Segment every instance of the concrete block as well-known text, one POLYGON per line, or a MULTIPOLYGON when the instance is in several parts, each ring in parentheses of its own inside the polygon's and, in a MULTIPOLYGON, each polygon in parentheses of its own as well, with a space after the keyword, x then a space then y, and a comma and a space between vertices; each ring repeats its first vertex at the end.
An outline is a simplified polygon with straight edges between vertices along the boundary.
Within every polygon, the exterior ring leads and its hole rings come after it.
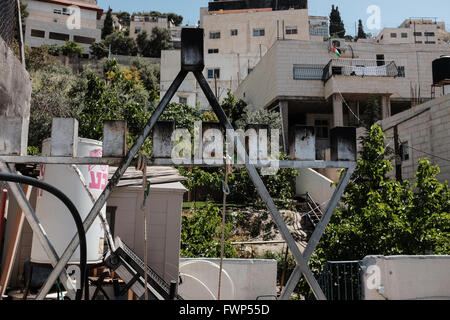
POLYGON ((316 143, 315 128, 311 126, 305 126, 297 125, 291 130, 292 134, 291 139, 290 156, 292 160, 316 160, 316 143))
POLYGON ((54 118, 52 122, 51 145, 51 156, 73 157, 77 155, 78 137, 78 120, 71 118, 54 118))
POLYGON ((122 120, 109 120, 104 122, 103 141, 103 150, 102 157, 125 157, 127 153, 127 122, 122 120))
POLYGON ((25 118, 19 117, 10 117, 0 116, 0 155, 9 155, 26 156, 27 154, 28 133, 29 127, 29 120, 25 118))
POLYGON ((330 130, 331 142, 331 161, 357 161, 357 150, 356 146, 357 142, 356 137, 356 128, 352 127, 336 127, 330 130))
POLYGON ((153 143, 152 154, 153 158, 171 158, 174 143, 172 140, 172 136, 175 129, 175 122, 169 121, 158 121, 155 125, 153 131, 153 143))

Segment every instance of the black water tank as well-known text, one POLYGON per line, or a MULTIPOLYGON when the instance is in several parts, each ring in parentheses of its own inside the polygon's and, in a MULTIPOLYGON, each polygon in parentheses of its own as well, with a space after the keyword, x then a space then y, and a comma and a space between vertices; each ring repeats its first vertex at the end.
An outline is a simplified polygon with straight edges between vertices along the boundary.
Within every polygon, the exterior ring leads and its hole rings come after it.
POLYGON ((450 82, 450 56, 442 56, 438 59, 434 60, 432 65, 433 73, 433 82, 434 84, 438 84, 445 80, 449 80, 450 82))

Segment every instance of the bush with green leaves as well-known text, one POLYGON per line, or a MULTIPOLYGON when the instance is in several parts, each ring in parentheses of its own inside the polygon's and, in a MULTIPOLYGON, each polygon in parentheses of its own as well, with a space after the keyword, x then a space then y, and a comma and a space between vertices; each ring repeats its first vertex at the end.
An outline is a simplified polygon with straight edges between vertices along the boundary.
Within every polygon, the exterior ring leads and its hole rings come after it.
MULTIPOLYGON (((202 207, 195 207, 190 215, 182 215, 181 248, 180 257, 192 257, 215 258, 220 257, 221 249, 222 219, 222 212, 219 207, 212 203, 208 203, 202 207)), ((234 258, 238 255, 229 240, 232 233, 233 224, 228 220, 225 227, 224 258, 234 258)))
POLYGON ((130 37, 125 35, 125 33, 121 31, 116 30, 110 34, 105 38, 104 43, 107 48, 111 47, 111 54, 122 55, 136 56, 138 51, 137 46, 134 39, 130 37))

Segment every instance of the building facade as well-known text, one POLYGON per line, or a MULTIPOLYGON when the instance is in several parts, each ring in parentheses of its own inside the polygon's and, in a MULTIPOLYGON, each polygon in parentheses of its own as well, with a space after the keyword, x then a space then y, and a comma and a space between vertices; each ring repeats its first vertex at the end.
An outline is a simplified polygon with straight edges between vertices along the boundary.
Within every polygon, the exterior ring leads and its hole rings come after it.
POLYGON ((89 48, 92 44, 101 40, 101 30, 97 28, 97 21, 101 19, 103 11, 100 7, 98 7, 95 0, 76 1, 58 0, 24 0, 29 14, 25 21, 25 44, 31 47, 39 47, 43 45, 63 45, 68 41, 73 41, 79 44, 89 53, 89 48), (80 20, 73 19, 75 11, 73 6, 79 7, 80 12, 80 20), (79 22, 80 28, 75 25, 79 22))
MULTIPOLYGON (((334 127, 343 126, 358 126, 369 107, 368 102, 371 98, 377 98, 381 107, 381 117, 385 119, 431 98, 432 72, 432 62, 439 57, 450 53, 450 45, 401 44, 347 43, 343 40, 333 40, 335 45, 341 50, 341 58, 331 51, 333 45, 329 42, 297 41, 285 41, 279 40, 268 52, 235 92, 236 97, 242 99, 254 108, 279 109, 283 124, 283 139, 285 150, 289 149, 289 131, 296 125, 308 125, 316 128, 316 141, 319 159, 325 159, 326 151, 329 147, 329 130, 334 127)), ((437 97, 443 94, 438 92, 437 97)))
POLYGON ((386 28, 381 31, 375 40, 377 43, 386 44, 430 44, 428 45, 448 43, 450 39, 450 34, 446 31, 445 22, 439 22, 433 18, 421 18, 419 19, 407 19, 397 28, 386 28))
POLYGON ((159 17, 147 15, 132 15, 130 25, 130 36, 135 40, 140 32, 146 31, 149 36, 152 32, 153 28, 157 27, 164 29, 170 29, 174 26, 172 22, 166 17, 159 17))
MULTIPOLYGON (((314 40, 323 41, 324 27, 323 22, 328 23, 326 17, 314 17, 310 20, 308 14, 307 1, 303 0, 289 1, 278 1, 256 0, 254 1, 218 1, 210 2, 208 8, 200 8, 200 26, 205 32, 204 52, 205 58, 205 76, 220 100, 226 97, 229 90, 233 92, 248 75, 277 40, 314 40), (315 33, 313 38, 311 32, 315 33)), ((171 70, 179 64, 180 53, 163 52, 162 56, 167 55, 162 61, 161 68, 161 96, 163 96, 173 80, 178 70, 171 70)), ((209 104, 195 82, 191 82, 192 87, 181 95, 190 95, 188 101, 196 101, 196 105, 203 109, 209 109, 209 104)), ((175 97, 173 102, 178 102, 179 98, 175 97)))

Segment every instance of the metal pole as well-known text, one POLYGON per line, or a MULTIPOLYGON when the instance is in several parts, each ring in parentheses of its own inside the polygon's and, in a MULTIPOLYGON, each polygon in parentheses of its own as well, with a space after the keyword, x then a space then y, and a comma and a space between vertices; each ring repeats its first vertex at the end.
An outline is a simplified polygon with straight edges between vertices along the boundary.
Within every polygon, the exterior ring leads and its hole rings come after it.
MULTIPOLYGON (((251 164, 246 163, 246 168, 259 194, 267 206, 271 214, 283 237, 286 241, 290 249, 294 256, 301 271, 304 275, 316 298, 320 300, 326 300, 325 296, 317 281, 314 277, 296 243, 285 223, 255 167, 251 164)), ((199 84, 222 125, 228 130, 229 129, 234 130, 226 115, 216 99, 214 99, 214 94, 208 84, 202 73, 203 72, 195 71, 194 74, 199 84)), ((237 143, 237 150, 242 153, 245 159, 248 159, 248 155, 244 150, 246 149, 241 147, 241 143, 239 139, 236 139, 237 143)))
MULTIPOLYGON (((356 164, 348 168, 344 178, 340 182, 328 205, 326 212, 319 224, 317 225, 305 250, 303 254, 304 258, 309 261, 310 258, 322 236, 334 212, 339 200, 342 196, 348 184, 353 173, 356 168, 356 164)), ((296 266, 285 288, 280 297, 283 300, 288 300, 298 283, 301 277, 300 270, 299 266, 296 266)))
POLYGON ((24 49, 23 32, 21 15, 20 0, 16 0, 17 7, 18 13, 19 34, 20 49, 21 57, 21 61, 24 66, 25 66, 25 53, 24 49))
MULTIPOLYGON (((129 166, 150 134, 152 129, 168 104, 171 100, 187 75, 187 72, 182 70, 179 73, 158 106, 133 146, 130 150, 125 159, 123 159, 121 164, 100 196, 95 203, 83 224, 86 232, 87 232, 114 189, 129 166)), ((63 254, 61 258, 49 276, 38 297, 44 297, 49 291, 58 277, 58 275, 63 269, 78 246, 79 242, 79 238, 75 236, 63 254)))
MULTIPOLYGON (((48 237, 38 219, 32 207, 26 198, 20 185, 12 182, 8 182, 11 191, 23 212, 23 213, 34 233, 40 242, 44 250, 47 254, 51 264, 55 267, 57 264, 59 258, 55 249, 48 238, 48 237)), ((74 299, 76 290, 73 286, 72 282, 65 269, 66 262, 56 275, 55 282, 58 277, 68 292, 68 296, 72 299, 74 299)), ((7 173, 13 173, 11 169, 4 163, 0 162, 0 171, 7 173)))

